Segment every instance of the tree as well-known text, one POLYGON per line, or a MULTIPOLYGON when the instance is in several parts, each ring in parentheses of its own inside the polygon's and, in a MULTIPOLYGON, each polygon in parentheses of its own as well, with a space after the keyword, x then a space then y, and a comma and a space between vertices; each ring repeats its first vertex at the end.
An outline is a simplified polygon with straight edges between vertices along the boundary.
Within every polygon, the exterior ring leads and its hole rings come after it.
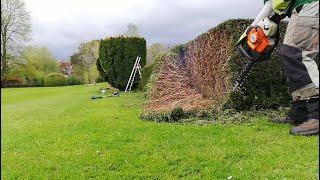
POLYGON ((125 33, 125 36, 132 37, 130 36, 137 37, 139 36, 139 33, 137 25, 133 24, 135 23, 130 23, 127 25, 127 29, 125 33))
POLYGON ((153 43, 155 44, 150 45, 147 50, 147 65, 150 65, 153 61, 153 60, 157 55, 167 52, 169 50, 168 46, 162 45, 164 44, 157 43, 153 43))
POLYGON ((96 67, 96 60, 98 59, 99 53, 99 44, 100 44, 98 40, 95 40, 90 42, 81 44, 79 48, 78 47, 78 52, 74 53, 70 58, 72 64, 74 68, 74 72, 75 76, 79 78, 86 83, 94 83, 97 78, 99 74, 99 73, 96 67))
POLYGON ((81 60, 81 55, 79 51, 77 52, 76 52, 70 57, 70 61, 73 68, 73 75, 79 79, 83 82, 85 81, 84 78, 84 64, 82 58, 81 60))
POLYGON ((59 66, 58 61, 54 58, 52 54, 48 49, 47 47, 43 47, 29 46, 23 52, 22 58, 26 60, 26 64, 36 71, 41 72, 41 74, 46 75, 50 73, 57 72, 59 72, 59 66))
POLYGON ((31 26, 31 21, 29 12, 26 11, 25 4, 22 0, 1 0, 1 73, 4 75, 8 74, 10 62, 15 57, 21 54, 22 50, 24 46, 23 43, 27 42, 30 38, 31 26))
POLYGON ((59 72, 59 65, 57 60, 53 56, 51 52, 45 47, 28 46, 22 53, 21 58, 18 59, 14 58, 15 62, 10 67, 10 71, 6 75, 6 80, 9 80, 5 82, 5 86, 10 86, 10 78, 11 79, 20 78, 24 83, 18 86, 43 86, 43 79, 46 75, 50 73, 59 72))

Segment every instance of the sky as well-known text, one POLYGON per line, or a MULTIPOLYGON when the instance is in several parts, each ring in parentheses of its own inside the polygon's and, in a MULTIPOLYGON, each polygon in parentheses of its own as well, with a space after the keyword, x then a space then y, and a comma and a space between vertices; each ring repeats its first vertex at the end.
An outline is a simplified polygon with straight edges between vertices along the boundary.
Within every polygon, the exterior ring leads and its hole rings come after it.
POLYGON ((103 39, 106 37, 118 35, 124 33, 128 23, 133 23, 137 25, 139 30, 139 34, 147 40, 147 44, 158 43, 174 45, 188 42, 211 28, 228 19, 241 18, 254 18, 263 6, 263 0, 25 0, 27 10, 30 12, 32 20, 32 40, 29 45, 42 46, 46 46, 58 60, 68 60, 71 55, 76 51, 80 43, 87 42, 96 39, 103 39))

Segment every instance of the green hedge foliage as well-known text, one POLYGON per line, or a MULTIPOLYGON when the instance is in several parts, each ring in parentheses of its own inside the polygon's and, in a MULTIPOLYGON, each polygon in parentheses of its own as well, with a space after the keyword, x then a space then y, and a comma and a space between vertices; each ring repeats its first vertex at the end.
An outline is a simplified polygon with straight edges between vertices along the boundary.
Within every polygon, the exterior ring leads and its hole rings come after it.
MULTIPOLYGON (((291 98, 288 89, 286 80, 286 76, 282 68, 280 57, 280 52, 283 40, 287 25, 288 23, 282 22, 280 26, 281 39, 278 45, 274 51, 270 59, 264 62, 258 63, 257 64, 248 78, 243 85, 241 90, 234 92, 230 92, 228 100, 224 105, 225 108, 232 108, 238 110, 268 109, 274 109, 283 106, 289 106, 291 98)), ((229 30, 230 34, 234 37, 232 44, 233 49, 229 63, 230 71, 235 73, 232 73, 232 77, 230 83, 233 83, 236 78, 238 73, 242 68, 243 61, 247 61, 247 59, 242 57, 239 52, 237 46, 235 45, 237 40, 236 37, 239 37, 240 35, 251 22, 251 20, 230 20, 220 25, 219 27, 224 27, 229 30)))
POLYGON ((25 79, 21 77, 17 76, 9 76, 11 77, 7 77, 6 79, 3 79, 1 84, 4 84, 4 80, 6 85, 5 87, 25 87, 27 83, 25 79))
POLYGON ((66 76, 60 73, 51 73, 47 75, 44 80, 44 86, 48 87, 61 86, 66 86, 68 84, 68 80, 66 76))
POLYGON ((144 88, 147 84, 153 71, 155 64, 153 63, 149 65, 144 67, 141 72, 142 79, 141 80, 140 85, 141 87, 139 88, 143 89, 144 89, 144 88))
POLYGON ((97 83, 101 82, 105 82, 105 78, 106 80, 105 75, 103 68, 101 66, 100 60, 98 59, 97 58, 96 63, 97 69, 99 73, 99 75, 97 79, 96 80, 97 83))
POLYGON ((126 37, 120 36, 122 37, 116 37, 108 38, 104 40, 101 40, 100 44, 99 53, 99 62, 97 62, 97 68, 100 72, 100 76, 104 76, 104 80, 113 86, 121 90, 125 90, 126 86, 128 80, 137 56, 141 56, 141 63, 140 63, 143 68, 146 63, 146 42, 144 38, 136 37, 126 37))
POLYGON ((67 85, 79 85, 84 83, 81 81, 82 80, 74 76, 69 76, 67 80, 67 85))
POLYGON ((39 77, 28 77, 18 76, 20 75, 14 76, 10 75, 10 76, 1 79, 1 87, 36 87, 43 87, 44 85, 43 83, 44 79, 39 77))

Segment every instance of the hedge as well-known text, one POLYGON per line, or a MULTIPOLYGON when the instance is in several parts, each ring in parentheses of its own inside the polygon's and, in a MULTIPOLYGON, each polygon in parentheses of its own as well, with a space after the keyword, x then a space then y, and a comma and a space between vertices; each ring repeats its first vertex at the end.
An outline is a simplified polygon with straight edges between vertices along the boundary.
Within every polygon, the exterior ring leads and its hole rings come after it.
POLYGON ((101 82, 105 82, 105 78, 106 80, 105 76, 106 76, 102 67, 99 59, 97 59, 96 62, 97 69, 99 73, 99 75, 97 79, 96 80, 97 83, 101 82))
POLYGON ((152 73, 154 66, 154 64, 150 64, 150 65, 144 67, 141 72, 142 80, 141 78, 140 87, 142 89, 144 89, 148 82, 152 73))
POLYGON ((172 49, 171 52, 164 56, 153 72, 152 79, 149 83, 150 88, 147 93, 147 99, 141 117, 148 119, 153 119, 170 114, 177 108, 182 108, 183 112, 194 114, 206 110, 210 112, 216 109, 234 109, 239 111, 257 109, 274 109, 283 106, 288 106, 291 99, 287 88, 286 77, 282 69, 280 59, 280 45, 282 44, 286 26, 285 22, 281 22, 281 41, 275 50, 270 60, 257 64, 253 71, 244 84, 241 90, 234 92, 231 91, 232 85, 238 74, 242 69, 246 59, 241 56, 236 45, 237 40, 252 20, 240 19, 229 20, 206 32, 186 44, 180 45, 172 49))
POLYGON ((25 87, 27 83, 27 82, 23 77, 15 76, 12 76, 8 77, 6 79, 2 79, 2 84, 1 82, 2 87, 25 87))
POLYGON ((44 80, 44 86, 48 87, 59 86, 66 86, 68 83, 67 77, 63 74, 59 73, 51 73, 47 75, 44 80))
POLYGON ((69 76, 67 79, 67 85, 80 85, 84 83, 81 81, 82 80, 74 76, 69 76))
MULTIPOLYGON (((146 42, 144 38, 136 37, 126 37, 120 36, 122 37, 113 37, 101 40, 99 50, 99 56, 97 64, 97 69, 100 71, 100 75, 103 76, 104 75, 105 80, 111 85, 121 90, 125 90, 126 86, 128 80, 137 56, 141 56, 141 61, 140 63, 143 68, 146 63, 146 42)), ((139 78, 136 79, 139 80, 139 78)))

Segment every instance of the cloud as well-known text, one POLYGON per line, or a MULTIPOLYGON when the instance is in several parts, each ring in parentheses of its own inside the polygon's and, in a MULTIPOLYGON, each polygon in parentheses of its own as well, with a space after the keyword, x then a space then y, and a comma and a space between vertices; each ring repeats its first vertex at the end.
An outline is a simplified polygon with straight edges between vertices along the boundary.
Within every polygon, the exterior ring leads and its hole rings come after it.
POLYGON ((253 18, 259 11, 263 5, 262 1, 242 0, 215 1, 213 0, 178 0, 176 1, 166 0, 68 0, 25 0, 28 9, 31 13, 33 28, 31 44, 47 46, 59 60, 63 60, 68 59, 81 43, 95 39, 101 39, 110 36, 120 34, 124 32, 128 23, 133 23, 137 24, 141 35, 146 38, 149 45, 157 42, 168 44, 179 44, 191 40, 197 36, 227 19, 234 18, 253 18))

